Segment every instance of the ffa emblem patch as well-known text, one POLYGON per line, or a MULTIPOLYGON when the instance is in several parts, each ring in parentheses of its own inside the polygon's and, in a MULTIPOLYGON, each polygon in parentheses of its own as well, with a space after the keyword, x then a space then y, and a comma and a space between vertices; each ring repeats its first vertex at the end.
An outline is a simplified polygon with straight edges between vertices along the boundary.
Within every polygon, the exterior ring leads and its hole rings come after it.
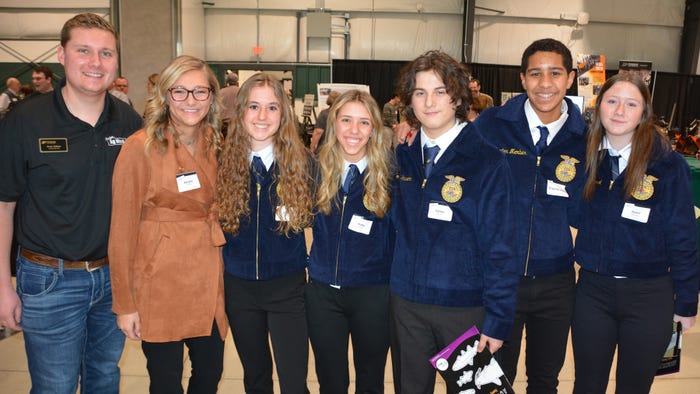
POLYGON ((454 203, 460 200, 462 196, 463 192, 462 188, 460 183, 466 179, 458 176, 450 175, 444 176, 448 179, 442 187, 441 192, 442 197, 446 202, 450 203, 454 203))
POLYGON ((654 190, 653 182, 659 179, 655 177, 650 175, 645 174, 643 179, 641 183, 640 183, 632 194, 632 197, 638 200, 642 201, 650 199, 653 196, 654 190))
POLYGON ((576 174, 576 169, 575 165, 580 162, 580 161, 575 158, 570 157, 566 155, 561 155, 562 162, 558 164, 555 170, 556 177, 559 181, 567 183, 571 181, 575 178, 576 174))

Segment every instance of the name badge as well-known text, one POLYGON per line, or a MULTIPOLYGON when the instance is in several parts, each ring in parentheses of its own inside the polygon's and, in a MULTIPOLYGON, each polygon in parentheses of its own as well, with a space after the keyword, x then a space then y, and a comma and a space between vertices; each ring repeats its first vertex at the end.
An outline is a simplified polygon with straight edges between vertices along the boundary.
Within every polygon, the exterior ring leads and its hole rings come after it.
POLYGON ((432 202, 429 204, 428 217, 429 218, 444 221, 451 222, 453 214, 452 209, 448 206, 444 204, 441 204, 437 202, 432 202))
POLYGON ((566 190, 565 185, 554 182, 551 180, 547 180, 547 194, 553 196, 565 197, 568 198, 569 196, 566 190))
POLYGON ((637 206, 631 203, 625 203, 622 213, 622 217, 642 223, 647 223, 651 208, 641 207, 637 206))
POLYGON ((196 172, 190 172, 186 173, 181 173, 176 175, 176 179, 178 187, 178 192, 184 192, 197 189, 201 187, 196 172))
POLYGON ((349 224, 348 229, 362 234, 369 235, 370 233, 373 222, 362 217, 358 215, 353 215, 349 224))
POLYGON ((68 138, 39 138, 39 149, 40 153, 63 153, 68 152, 68 138))
POLYGON ((285 206, 278 206, 275 213, 275 220, 278 221, 289 221, 289 215, 287 211, 285 206))

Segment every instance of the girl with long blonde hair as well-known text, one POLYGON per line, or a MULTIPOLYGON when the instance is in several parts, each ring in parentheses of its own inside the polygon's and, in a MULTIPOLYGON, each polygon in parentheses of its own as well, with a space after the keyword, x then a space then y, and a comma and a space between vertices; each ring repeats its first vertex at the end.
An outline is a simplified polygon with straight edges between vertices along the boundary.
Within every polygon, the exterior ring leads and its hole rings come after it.
POLYGON ((383 126, 380 111, 374 99, 366 92, 352 90, 341 94, 330 109, 326 131, 327 139, 319 154, 320 180, 309 267, 309 281, 306 291, 306 302, 309 331, 321 393, 334 393, 347 392, 349 383, 348 360, 348 338, 352 338, 357 392, 383 392, 384 369, 389 345, 389 295, 388 284, 394 237, 387 213, 391 200, 390 186, 394 172, 391 130, 383 126))
POLYGON ((221 250, 224 238, 215 213, 217 154, 220 148, 220 102, 216 77, 204 61, 190 56, 182 56, 173 60, 163 71, 147 108, 144 128, 127 139, 117 160, 113 180, 113 204, 109 245, 114 310, 119 328, 132 340, 140 340, 146 359, 152 393, 182 393, 183 352, 186 345, 192 368, 188 389, 189 393, 216 393, 223 368, 224 341, 228 330, 224 306, 223 269, 221 250))
POLYGON ((301 141, 289 100, 280 81, 266 73, 257 73, 246 80, 238 92, 235 111, 221 155, 217 189, 220 218, 227 242, 224 248, 226 309, 234 341, 244 369, 245 392, 272 392, 272 359, 268 336, 272 339, 275 360, 281 391, 285 393, 307 393, 306 382, 308 358, 308 339, 303 296, 306 277, 307 254, 303 230, 311 225, 313 204, 312 159, 301 141))

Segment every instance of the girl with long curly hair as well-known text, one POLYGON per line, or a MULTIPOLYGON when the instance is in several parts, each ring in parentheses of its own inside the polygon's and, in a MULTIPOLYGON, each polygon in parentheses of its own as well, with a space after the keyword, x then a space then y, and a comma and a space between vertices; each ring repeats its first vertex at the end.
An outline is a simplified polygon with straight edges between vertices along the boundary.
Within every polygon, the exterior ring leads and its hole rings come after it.
POLYGON ((617 348, 616 393, 648 393, 661 359, 672 335, 672 321, 680 322, 684 331, 695 324, 698 302, 697 234, 692 198, 690 171, 686 161, 671 149, 668 139, 656 128, 649 90, 639 75, 619 74, 605 81, 597 99, 593 122, 588 137, 586 156, 587 181, 584 187, 575 250, 576 260, 580 266, 572 327, 572 339, 576 372, 574 393, 601 393, 606 391, 613 355, 617 348))
POLYGON ((127 139, 117 160, 113 180, 113 204, 109 245, 114 310, 119 327, 129 339, 140 340, 146 359, 152 393, 182 393, 183 352, 186 344, 193 369, 187 392, 196 393, 216 393, 223 368, 224 341, 228 330, 224 306, 223 271, 221 253, 224 237, 215 214, 217 159, 221 138, 219 133, 221 108, 216 77, 204 61, 190 56, 181 56, 172 61, 163 71, 147 108, 144 128, 127 139))
POLYGON ((390 185, 394 174, 392 134, 389 128, 383 127, 381 113, 374 99, 366 92, 351 90, 339 96, 329 111, 326 142, 319 153, 320 180, 317 195, 317 210, 313 227, 313 238, 309 266, 309 281, 305 295, 310 338, 316 361, 316 371, 322 393, 346 393, 349 385, 348 360, 348 337, 352 337, 357 392, 383 392, 384 371, 389 345, 389 294, 388 285, 394 238, 387 214, 390 203, 390 185))
POLYGON ((272 362, 268 333, 271 338, 281 391, 285 393, 307 393, 306 380, 308 365, 308 338, 303 295, 306 278, 307 253, 303 229, 311 225, 313 217, 313 186, 311 157, 301 141, 289 100, 280 81, 266 73, 257 73, 242 83, 236 99, 235 115, 232 119, 221 155, 217 189, 220 218, 227 242, 224 248, 226 309, 234 341, 244 369, 245 392, 272 392, 272 362))

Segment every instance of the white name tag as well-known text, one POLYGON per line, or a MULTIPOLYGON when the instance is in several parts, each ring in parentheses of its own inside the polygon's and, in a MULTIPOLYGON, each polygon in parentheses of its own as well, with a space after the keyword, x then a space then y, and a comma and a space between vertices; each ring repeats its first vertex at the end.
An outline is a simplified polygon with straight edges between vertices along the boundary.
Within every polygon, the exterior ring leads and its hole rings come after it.
POLYGON ((201 187, 197 176, 196 172, 190 172, 186 173, 181 173, 176 175, 176 178, 179 192, 184 192, 197 189, 201 187))
POLYGON ((429 204, 428 218, 434 219, 438 220, 451 222, 452 220, 453 213, 450 207, 446 205, 435 202, 429 204))
POLYGON ((287 211, 285 206, 278 206, 275 213, 275 220, 278 221, 289 221, 289 215, 287 211))
POLYGON ((564 197, 568 198, 569 196, 566 190, 565 185, 559 184, 551 180, 547 180, 547 194, 550 195, 555 196, 564 197))
POLYGON ((358 215, 353 215, 349 224, 348 227, 351 230, 362 234, 369 235, 370 233, 373 222, 362 217, 358 215))
POLYGON ((650 212, 650 208, 636 206, 631 203, 625 203, 622 213, 622 217, 642 223, 647 223, 649 216, 650 212))

